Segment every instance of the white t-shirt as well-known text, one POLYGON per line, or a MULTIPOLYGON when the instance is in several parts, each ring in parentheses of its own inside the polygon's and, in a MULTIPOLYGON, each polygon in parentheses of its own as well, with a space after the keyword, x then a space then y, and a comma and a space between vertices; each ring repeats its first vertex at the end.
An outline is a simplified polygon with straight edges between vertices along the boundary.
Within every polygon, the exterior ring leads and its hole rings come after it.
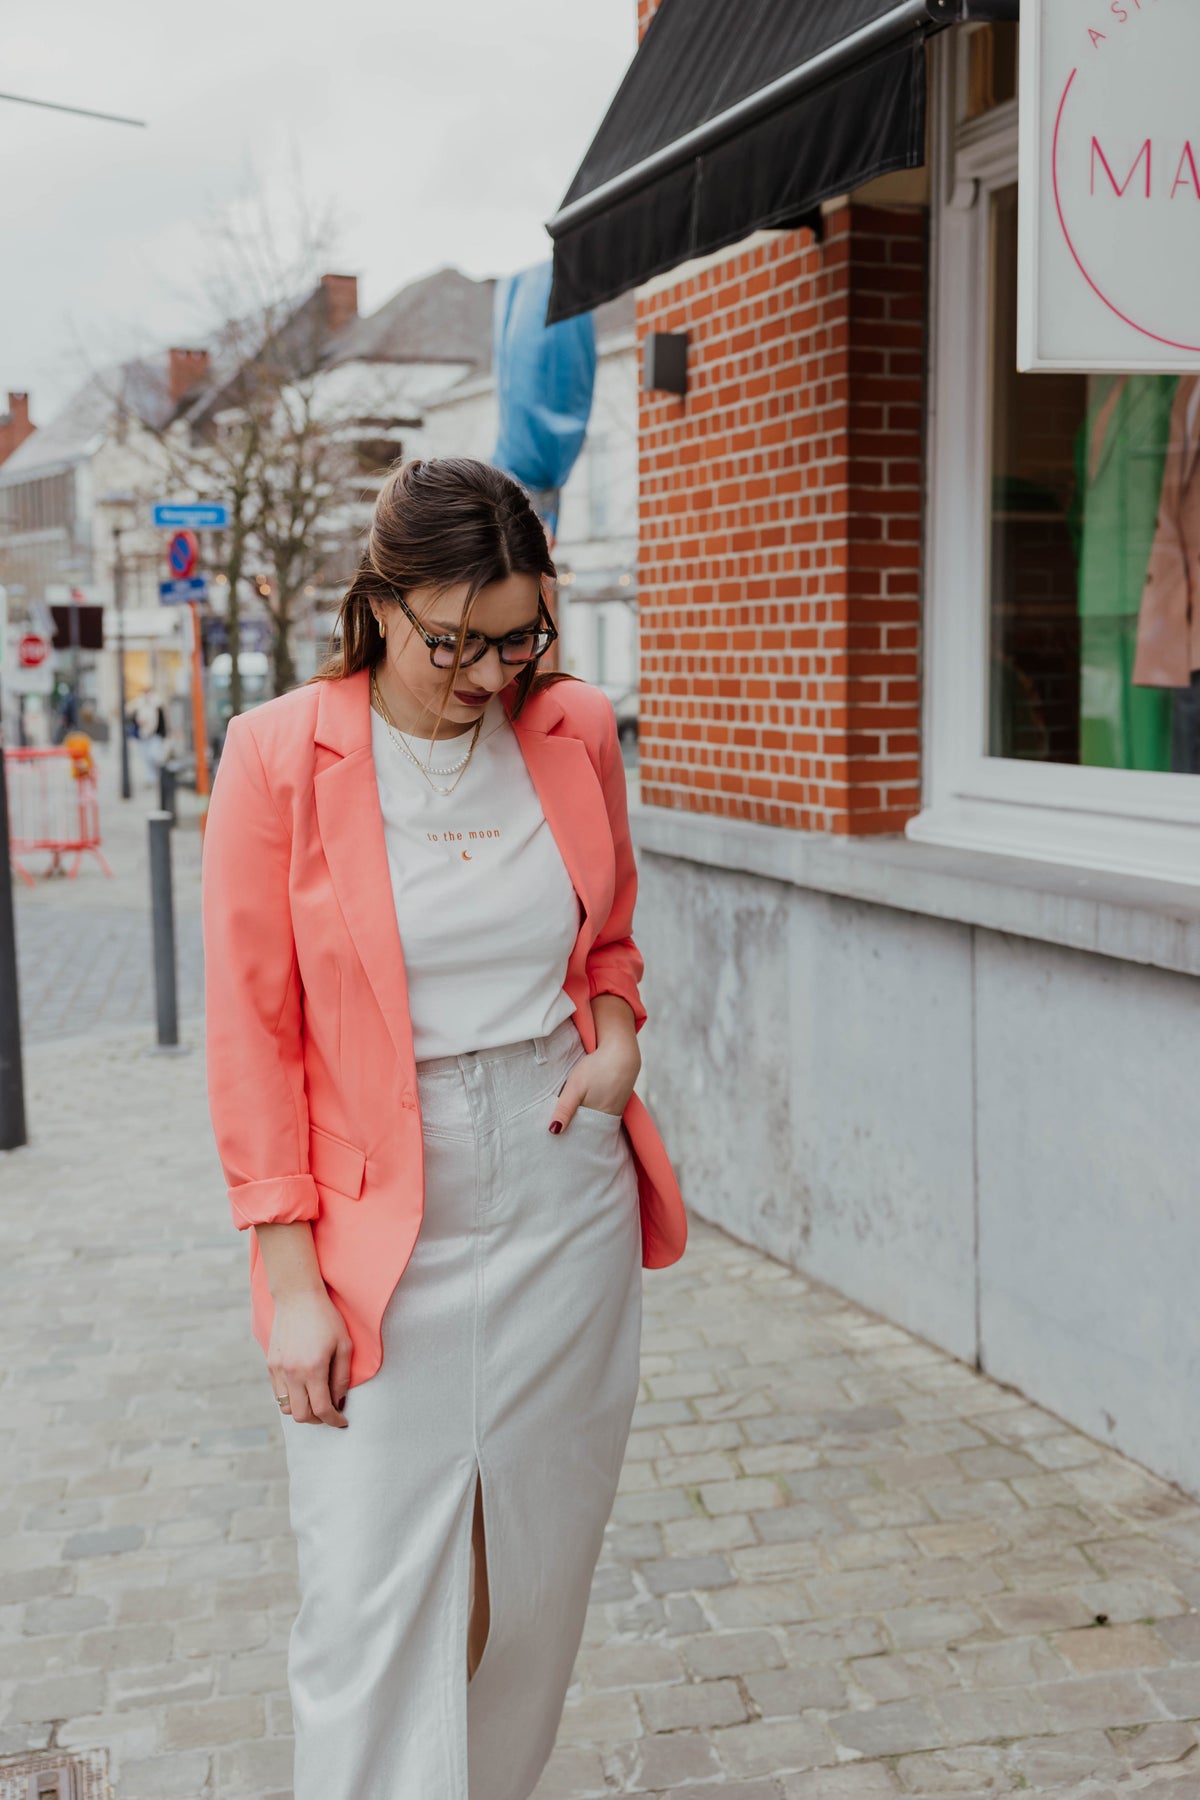
MULTIPOLYGON (((476 750, 451 795, 439 795, 392 739, 388 726, 372 707, 372 749, 401 943, 405 959, 416 1059, 458 1054, 548 1034, 574 1010, 562 984, 582 917, 579 902, 499 696, 485 706, 476 750)), ((433 741, 403 734, 441 787, 449 786, 459 772, 437 773, 466 752, 470 734, 433 741)))

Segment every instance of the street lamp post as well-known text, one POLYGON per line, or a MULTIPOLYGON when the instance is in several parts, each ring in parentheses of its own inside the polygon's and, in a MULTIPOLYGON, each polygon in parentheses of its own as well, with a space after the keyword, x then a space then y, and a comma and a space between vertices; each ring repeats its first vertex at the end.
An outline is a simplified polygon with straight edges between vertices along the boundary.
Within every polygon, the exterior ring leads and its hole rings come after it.
POLYGON ((126 729, 125 654, 124 610, 125 604, 125 563, 122 546, 122 535, 136 509, 137 497, 123 492, 104 495, 97 504, 112 515, 113 565, 113 594, 117 620, 117 646, 118 728, 121 774, 121 798, 129 801, 131 794, 128 741, 126 729))
POLYGON ((121 768, 121 794, 123 801, 131 798, 128 736, 126 726, 125 641, 124 628, 125 573, 121 542, 122 526, 118 522, 112 527, 114 596, 117 618, 117 650, 119 733, 121 768))

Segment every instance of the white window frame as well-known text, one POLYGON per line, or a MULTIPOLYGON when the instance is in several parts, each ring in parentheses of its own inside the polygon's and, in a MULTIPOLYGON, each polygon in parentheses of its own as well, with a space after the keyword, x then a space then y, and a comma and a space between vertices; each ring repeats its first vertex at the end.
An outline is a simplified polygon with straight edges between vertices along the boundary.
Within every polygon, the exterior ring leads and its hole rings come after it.
POLYGON ((928 486, 924 647, 923 810, 906 828, 911 839, 1121 873, 1200 883, 1200 777, 1026 761, 987 755, 990 576, 990 256, 991 196, 1018 176, 1017 109, 1013 102, 967 124, 958 124, 962 54, 951 31, 934 43, 933 117, 931 343, 927 428, 928 486))

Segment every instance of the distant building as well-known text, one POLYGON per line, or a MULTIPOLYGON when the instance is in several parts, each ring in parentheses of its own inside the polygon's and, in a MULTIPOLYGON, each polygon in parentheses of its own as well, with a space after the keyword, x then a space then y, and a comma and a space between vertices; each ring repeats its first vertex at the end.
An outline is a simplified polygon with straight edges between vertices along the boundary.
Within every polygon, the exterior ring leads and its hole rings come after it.
POLYGON ((29 417, 29 393, 8 391, 8 411, 0 416, 0 464, 4 463, 14 452, 36 429, 29 417))
MULTIPOLYGON (((106 496, 140 488, 160 455, 153 433, 177 414, 208 370, 207 351, 175 348, 133 360, 91 376, 47 425, 28 433, 0 465, 0 579, 8 589, 11 624, 53 636, 53 607, 80 603, 105 607, 105 644, 116 640, 112 522, 98 505, 106 496)), ((179 614, 158 605, 162 538, 141 518, 123 533, 127 698, 153 683, 168 697, 182 678, 185 646, 179 614)), ((116 716, 115 659, 105 653, 80 656, 80 701, 85 715, 116 716)), ((56 657, 36 671, 19 671, 4 662, 10 692, 28 698, 35 737, 42 704, 70 654, 60 645, 56 657)))

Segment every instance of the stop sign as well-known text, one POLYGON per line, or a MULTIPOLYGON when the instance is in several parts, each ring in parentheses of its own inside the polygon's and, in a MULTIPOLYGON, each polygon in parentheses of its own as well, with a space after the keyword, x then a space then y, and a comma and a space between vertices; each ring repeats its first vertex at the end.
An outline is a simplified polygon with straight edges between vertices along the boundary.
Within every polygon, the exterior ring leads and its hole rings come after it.
POLYGON ((48 639, 34 633, 27 633, 20 638, 18 648, 18 658, 20 666, 31 668, 40 666, 46 659, 49 649, 48 639))

